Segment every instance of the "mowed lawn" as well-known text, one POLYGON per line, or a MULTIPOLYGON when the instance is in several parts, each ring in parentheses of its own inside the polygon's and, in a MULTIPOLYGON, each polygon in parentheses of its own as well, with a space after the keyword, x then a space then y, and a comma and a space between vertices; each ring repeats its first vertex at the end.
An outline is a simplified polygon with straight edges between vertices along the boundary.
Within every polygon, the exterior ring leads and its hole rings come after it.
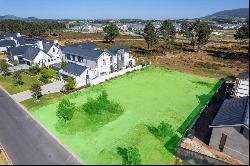
POLYGON ((24 85, 16 86, 14 84, 13 73, 11 74, 10 75, 5 77, 1 76, 0 77, 0 85, 4 88, 11 94, 13 94, 21 92, 28 90, 29 90, 32 85, 32 84, 37 83, 43 85, 41 84, 44 84, 39 81, 38 80, 39 77, 37 76, 32 77, 27 75, 28 74, 21 73, 23 84, 24 85))
MULTIPOLYGON (((179 139, 186 129, 190 126, 194 119, 219 87, 221 83, 220 81, 173 71, 166 70, 161 68, 149 67, 106 82, 103 84, 88 88, 65 97, 79 106, 86 103, 88 97, 97 97, 103 90, 107 91, 109 99, 117 102, 124 107, 124 112, 116 119, 108 123, 93 126, 93 124, 84 122, 76 123, 77 125, 68 128, 58 127, 58 119, 56 115, 57 108, 59 101, 54 101, 49 104, 43 105, 30 109, 31 113, 46 127, 83 160, 86 164, 122 164, 122 157, 117 154, 117 147, 126 148, 130 146, 134 146, 138 148, 141 156, 142 164, 168 164, 173 157, 174 148, 179 139), (158 126, 162 120, 170 124, 176 132, 176 135, 166 142, 156 138, 153 134, 150 133, 147 126, 158 126), (74 130, 69 133, 68 129, 74 130)), ((75 114, 73 121, 79 120, 80 116, 75 114)))

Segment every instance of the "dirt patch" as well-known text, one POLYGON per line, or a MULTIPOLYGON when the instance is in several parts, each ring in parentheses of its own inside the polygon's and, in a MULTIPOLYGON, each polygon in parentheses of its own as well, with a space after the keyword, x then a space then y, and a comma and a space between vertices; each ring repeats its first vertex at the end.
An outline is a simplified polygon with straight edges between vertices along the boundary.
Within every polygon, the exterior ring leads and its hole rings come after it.
POLYGON ((224 161, 233 165, 244 165, 246 164, 242 162, 227 155, 218 151, 215 149, 205 144, 201 141, 198 139, 194 137, 193 139, 185 138, 183 138, 179 146, 185 149, 186 149, 205 155, 214 158, 224 161))
POLYGON ((0 52, 0 60, 5 59, 6 59, 7 55, 3 52, 0 52))

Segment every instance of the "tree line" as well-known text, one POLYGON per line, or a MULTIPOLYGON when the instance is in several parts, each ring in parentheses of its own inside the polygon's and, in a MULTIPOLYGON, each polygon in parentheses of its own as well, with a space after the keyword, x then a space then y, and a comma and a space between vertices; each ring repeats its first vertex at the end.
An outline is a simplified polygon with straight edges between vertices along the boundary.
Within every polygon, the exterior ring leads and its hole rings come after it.
POLYGON ((35 21, 35 22, 19 20, 0 20, 0 32, 18 32, 22 34, 26 35, 30 37, 39 36, 45 33, 49 33, 50 34, 54 33, 58 33, 65 29, 65 25, 64 23, 60 23, 56 21, 35 21))
MULTIPOLYGON (((171 20, 165 20, 162 24, 158 33, 157 31, 153 24, 150 22, 147 23, 144 29, 144 38, 148 46, 148 49, 152 49, 158 42, 160 38, 164 40, 164 44, 163 46, 165 49, 172 50, 174 49, 176 36, 177 32, 176 29, 173 24, 171 20)), ((179 32, 178 33, 190 41, 190 43, 195 51, 200 51, 201 47, 208 43, 209 39, 210 36, 212 32, 212 28, 209 26, 207 22, 199 21, 200 20, 193 22, 182 22, 181 25, 181 31, 179 32)), ((104 40, 109 43, 113 42, 113 41, 119 34, 119 30, 117 26, 113 23, 108 23, 104 28, 105 35, 104 40)), ((247 20, 246 24, 237 30, 235 35, 235 39, 238 40, 244 40, 249 38, 249 21, 247 20)))

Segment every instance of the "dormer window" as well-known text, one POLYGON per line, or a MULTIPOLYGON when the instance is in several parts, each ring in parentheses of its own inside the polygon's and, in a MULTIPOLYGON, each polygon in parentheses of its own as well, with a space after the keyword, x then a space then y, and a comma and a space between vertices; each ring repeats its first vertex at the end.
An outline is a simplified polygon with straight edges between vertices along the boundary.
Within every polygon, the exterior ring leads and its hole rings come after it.
POLYGON ((55 48, 53 48, 53 52, 55 52, 55 48))
POLYGON ((107 60, 103 59, 103 65, 106 65, 106 61, 107 60))

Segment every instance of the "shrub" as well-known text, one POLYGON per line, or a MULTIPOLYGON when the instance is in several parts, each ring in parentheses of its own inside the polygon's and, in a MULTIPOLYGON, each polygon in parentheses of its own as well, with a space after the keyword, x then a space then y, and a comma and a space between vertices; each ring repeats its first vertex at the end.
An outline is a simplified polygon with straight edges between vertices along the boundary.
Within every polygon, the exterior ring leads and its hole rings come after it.
POLYGON ((123 165, 141 165, 141 157, 139 153, 139 150, 135 147, 129 147, 128 149, 119 147, 117 147, 117 152, 123 159, 123 165))
POLYGON ((54 77, 50 74, 50 73, 47 68, 43 68, 41 71, 41 75, 40 80, 45 83, 48 83, 50 78, 54 77))
POLYGON ((150 132, 158 138, 160 139, 164 139, 172 137, 174 133, 174 131, 171 125, 163 121, 156 127, 150 126, 149 125, 148 129, 150 132))
POLYGON ((82 107, 85 112, 89 114, 101 114, 107 112, 114 113, 114 114, 123 112, 123 108, 117 103, 113 101, 109 101, 108 99, 108 95, 106 91, 103 91, 98 97, 97 99, 89 98, 88 99, 87 103, 85 103, 82 107))
POLYGON ((8 68, 9 66, 6 60, 0 60, 0 74, 2 71, 3 75, 3 76, 7 76, 9 73, 9 69, 8 68))
POLYGON ((64 87, 66 91, 68 91, 72 90, 76 87, 76 83, 74 82, 75 81, 70 78, 67 79, 67 85, 66 83, 64 87))
POLYGON ((13 78, 15 86, 18 86, 23 84, 23 82, 21 72, 16 72, 15 74, 14 72, 13 78))
POLYGON ((32 75, 36 75, 39 74, 40 70, 38 66, 31 66, 28 70, 32 75))
POLYGON ((56 116, 57 114, 58 118, 64 120, 64 122, 70 121, 72 119, 76 108, 74 103, 72 103, 67 99, 63 99, 59 104, 58 106, 56 116))

